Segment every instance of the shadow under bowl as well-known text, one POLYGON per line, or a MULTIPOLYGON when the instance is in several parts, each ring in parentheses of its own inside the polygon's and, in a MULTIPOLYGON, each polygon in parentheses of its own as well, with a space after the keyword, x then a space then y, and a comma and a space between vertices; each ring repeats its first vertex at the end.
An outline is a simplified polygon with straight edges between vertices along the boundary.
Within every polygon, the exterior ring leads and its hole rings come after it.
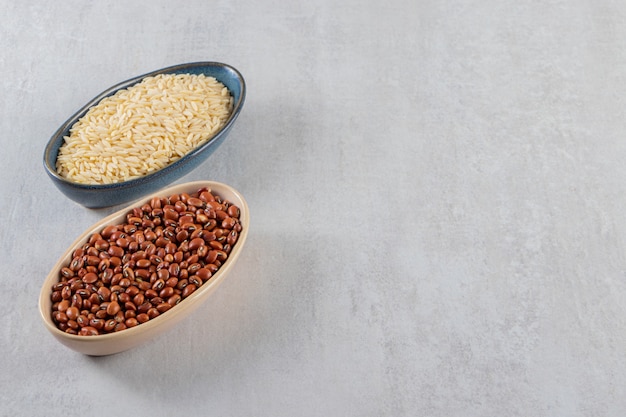
POLYGON ((195 181, 166 188, 114 213, 91 226, 74 241, 53 267, 43 283, 39 298, 39 311, 45 327, 60 343, 73 350, 91 356, 103 356, 118 353, 138 346, 167 331, 189 315, 208 299, 228 275, 239 257, 247 237, 250 218, 247 202, 241 194, 230 186, 221 183, 208 181, 195 181), (117 332, 92 336, 83 336, 68 334, 59 329, 52 319, 52 303, 51 298, 52 286, 58 282, 61 268, 70 262, 73 251, 87 242, 92 234, 101 231, 106 225, 123 223, 127 212, 148 202, 154 197, 167 197, 175 194, 195 192, 205 186, 215 194, 237 206, 240 210, 239 217, 242 229, 226 261, 214 274, 193 293, 166 312, 142 324, 117 332))
POLYGON ((70 199, 88 208, 108 207, 132 201, 167 185, 192 171, 210 156, 227 137, 242 109, 245 100, 246 90, 245 82, 238 70, 226 64, 215 62, 196 62, 177 65, 161 69, 132 78, 107 89, 92 99, 66 121, 60 127, 49 140, 44 151, 43 162, 46 172, 58 189, 70 199), (112 184, 82 184, 71 181, 59 175, 56 169, 56 161, 59 149, 63 145, 65 136, 69 135, 70 128, 92 107, 98 104, 103 98, 113 95, 119 90, 130 87, 148 77, 160 74, 202 74, 213 77, 226 86, 233 97, 233 109, 225 124, 210 140, 164 168, 139 178, 112 184))

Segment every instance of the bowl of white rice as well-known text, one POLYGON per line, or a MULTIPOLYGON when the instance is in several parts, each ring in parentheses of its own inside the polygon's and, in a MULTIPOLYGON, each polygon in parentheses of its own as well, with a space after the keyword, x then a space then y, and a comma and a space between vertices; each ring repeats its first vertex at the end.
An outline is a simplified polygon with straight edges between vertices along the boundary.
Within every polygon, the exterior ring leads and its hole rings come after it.
POLYGON ((132 78, 111 87, 96 96, 62 124, 50 139, 44 151, 44 167, 57 188, 73 201, 90 208, 108 207, 132 201, 158 190, 190 172, 207 159, 227 137, 243 106, 246 92, 245 82, 239 71, 229 65, 216 62, 196 62, 167 67, 132 78))

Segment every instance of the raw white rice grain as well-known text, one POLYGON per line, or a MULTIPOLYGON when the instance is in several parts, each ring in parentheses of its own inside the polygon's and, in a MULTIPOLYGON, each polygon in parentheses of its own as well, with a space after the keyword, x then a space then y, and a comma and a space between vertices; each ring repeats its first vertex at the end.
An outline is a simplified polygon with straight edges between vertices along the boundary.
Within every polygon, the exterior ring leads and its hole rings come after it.
POLYGON ((199 74, 163 74, 145 78, 141 82, 101 100, 73 125, 59 150, 56 165, 58 174, 74 182, 89 184, 110 184, 129 180, 149 174, 174 162, 213 137, 225 124, 233 109, 233 99, 227 88, 214 78, 199 74))

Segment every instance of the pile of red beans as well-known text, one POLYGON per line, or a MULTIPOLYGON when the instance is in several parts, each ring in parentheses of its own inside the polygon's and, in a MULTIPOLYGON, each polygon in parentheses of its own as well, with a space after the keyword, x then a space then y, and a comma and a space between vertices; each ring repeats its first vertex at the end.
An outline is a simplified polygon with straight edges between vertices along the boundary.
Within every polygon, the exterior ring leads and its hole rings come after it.
POLYGON ((87 336, 116 332, 142 324, 164 313, 189 296, 212 277, 226 261, 241 232, 240 209, 204 187, 193 194, 182 193, 163 198, 154 198, 149 202, 128 212, 124 224, 106 226, 98 233, 92 234, 84 245, 73 252, 71 261, 60 269, 59 282, 52 286, 52 319, 59 329, 68 333, 87 336))

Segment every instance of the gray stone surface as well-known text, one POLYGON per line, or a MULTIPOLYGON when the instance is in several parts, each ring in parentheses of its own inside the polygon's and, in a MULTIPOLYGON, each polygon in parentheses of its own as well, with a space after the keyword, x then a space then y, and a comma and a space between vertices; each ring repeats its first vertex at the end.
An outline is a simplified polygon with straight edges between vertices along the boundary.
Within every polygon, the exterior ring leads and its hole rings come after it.
POLYGON ((626 4, 610 1, 354 1, 283 2, 269 1, 72 1, 5 2, 0 18, 1 126, 0 251, 4 257, 0 279, 0 416, 152 415, 294 416, 623 416, 626 411, 626 323, 625 190, 626 4), (228 140, 204 165, 180 181, 207 179, 230 183, 247 197, 253 219, 247 246, 232 274, 211 300, 173 331, 140 348, 110 357, 89 358, 65 349, 46 332, 37 313, 37 300, 43 279, 62 252, 84 229, 114 209, 87 210, 69 201, 56 190, 43 171, 42 154, 47 139, 65 119, 91 97, 118 81, 162 67, 199 60, 223 61, 241 70, 248 84, 247 102, 228 140))

